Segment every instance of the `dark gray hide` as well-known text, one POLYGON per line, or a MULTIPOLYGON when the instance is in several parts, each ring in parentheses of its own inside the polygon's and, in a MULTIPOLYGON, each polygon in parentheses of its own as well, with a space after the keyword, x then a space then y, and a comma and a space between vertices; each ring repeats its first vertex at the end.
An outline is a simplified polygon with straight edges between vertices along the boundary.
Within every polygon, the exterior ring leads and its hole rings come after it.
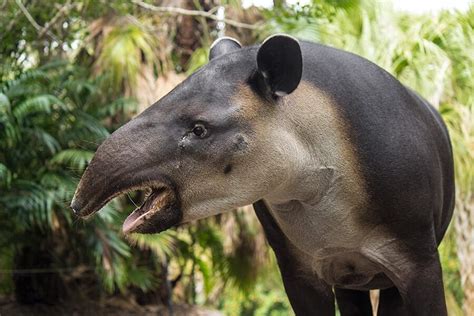
POLYGON ((378 66, 356 55, 325 46, 278 35, 268 39, 261 45, 241 48, 236 40, 223 39, 212 47, 209 62, 163 98, 110 136, 100 147, 80 183, 71 207, 81 216, 94 213, 113 197, 132 188, 151 188, 152 194, 143 207, 132 214, 124 230, 140 232, 159 232, 176 225, 252 203, 270 244, 276 254, 287 293, 297 315, 334 315, 336 298, 342 315, 370 315, 372 311, 369 299, 369 289, 381 289, 379 315, 446 315, 441 268, 437 249, 452 217, 454 202, 453 160, 449 136, 443 121, 430 104, 378 66))

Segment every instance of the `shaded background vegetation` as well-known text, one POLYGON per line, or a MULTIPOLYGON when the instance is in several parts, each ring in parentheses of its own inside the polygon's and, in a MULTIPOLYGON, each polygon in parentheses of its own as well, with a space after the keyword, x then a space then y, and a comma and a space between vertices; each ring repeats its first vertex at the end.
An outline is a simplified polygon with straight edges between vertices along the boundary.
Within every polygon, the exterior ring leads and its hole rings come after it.
POLYGON ((207 62, 208 49, 213 40, 222 35, 236 36, 243 44, 252 44, 275 32, 289 33, 299 38, 323 43, 353 52, 372 60, 428 99, 441 112, 449 127, 455 151, 457 186, 456 216, 441 249, 449 312, 454 315, 474 315, 474 214, 473 191, 474 167, 474 6, 465 12, 446 12, 416 15, 394 11, 388 2, 315 0, 309 5, 288 5, 283 1, 275 1, 273 9, 243 8, 239 0, 122 1, 68 0, 55 1, 23 0, 0 1, 0 295, 0 311, 13 301, 23 304, 46 303, 60 305, 70 301, 93 302, 94 308, 112 305, 138 313, 168 311, 178 313, 183 304, 205 306, 229 315, 286 315, 291 312, 274 259, 251 208, 244 208, 156 235, 134 235, 126 237, 120 233, 123 220, 141 198, 138 193, 114 201, 95 217, 87 222, 79 221, 71 215, 68 205, 77 182, 98 144, 119 126, 161 97, 189 74, 207 62))

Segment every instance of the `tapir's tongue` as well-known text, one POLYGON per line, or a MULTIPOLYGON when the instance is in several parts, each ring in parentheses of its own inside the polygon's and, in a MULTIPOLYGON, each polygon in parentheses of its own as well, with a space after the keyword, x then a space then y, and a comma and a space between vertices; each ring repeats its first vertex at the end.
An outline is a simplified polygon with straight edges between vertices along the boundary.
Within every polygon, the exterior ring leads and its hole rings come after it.
POLYGON ((140 232, 144 226, 148 225, 151 218, 159 215, 160 210, 164 209, 174 202, 175 198, 174 194, 172 190, 167 188, 163 188, 159 189, 153 189, 151 193, 145 200, 143 204, 132 212, 126 219, 123 224, 122 231, 126 233, 140 232))

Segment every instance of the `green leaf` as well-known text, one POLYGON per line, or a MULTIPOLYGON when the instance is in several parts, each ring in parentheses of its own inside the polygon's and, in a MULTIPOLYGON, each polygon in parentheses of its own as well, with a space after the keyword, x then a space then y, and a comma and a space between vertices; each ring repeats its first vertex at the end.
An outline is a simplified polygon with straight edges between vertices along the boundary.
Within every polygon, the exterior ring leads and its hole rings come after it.
POLYGON ((110 135, 107 129, 99 122, 97 118, 89 114, 82 111, 77 111, 73 113, 75 117, 75 122, 70 131, 73 133, 68 133, 69 139, 73 139, 81 141, 92 141, 96 142, 104 139, 110 135))
POLYGON ((155 254, 162 260, 165 260, 167 256, 170 256, 177 251, 175 245, 177 236, 175 231, 170 230, 161 233, 152 235, 138 234, 132 234, 127 237, 132 244, 137 246, 141 249, 145 249, 150 250, 155 254))
POLYGON ((45 172, 41 177, 40 182, 41 186, 50 191, 54 193, 55 199, 58 204, 62 204, 71 200, 74 191, 76 187, 77 183, 70 175, 64 172, 58 171, 54 172, 50 171, 51 172, 45 172))
POLYGON ((86 150, 76 149, 67 149, 57 153, 50 161, 54 164, 59 164, 68 166, 74 170, 81 171, 85 169, 85 168, 91 160, 94 154, 94 152, 86 150))
POLYGON ((100 106, 98 110, 98 114, 102 116, 113 116, 119 113, 131 113, 136 111, 138 106, 137 102, 135 100, 128 98, 119 98, 106 105, 102 106, 100 106))
POLYGON ((54 202, 54 198, 53 194, 35 182, 28 180, 19 179, 19 180, 12 181, 12 185, 15 189, 15 194, 7 194, 1 197, 0 198, 0 202, 3 202, 12 213, 10 214, 13 216, 24 222, 24 224, 32 226, 37 225, 44 228, 51 226, 51 222, 54 202))
POLYGON ((2 115, 4 113, 8 113, 10 110, 10 101, 8 97, 5 94, 1 93, 0 94, 0 115, 2 115))
POLYGON ((137 80, 143 64, 148 64, 150 67, 158 63, 155 46, 155 38, 150 34, 146 28, 139 24, 127 22, 115 25, 105 38, 103 44, 99 57, 96 61, 95 67, 111 75, 107 85, 115 91, 121 91, 125 85, 133 91, 136 89, 137 80))
POLYGON ((39 128, 34 128, 36 129, 30 129, 26 130, 31 134, 31 136, 35 141, 34 143, 38 145, 39 146, 43 145, 45 147, 49 150, 50 154, 54 154, 61 149, 61 147, 58 141, 50 134, 44 130, 39 128))
POLYGON ((9 169, 4 164, 0 163, 0 184, 4 183, 3 184, 4 186, 8 188, 10 184, 12 179, 12 175, 9 169))
POLYGON ((23 119, 28 115, 34 113, 50 114, 53 110, 55 106, 59 108, 65 109, 66 107, 64 103, 54 95, 45 94, 30 98, 24 101, 14 108, 13 111, 14 116, 19 120, 23 119))

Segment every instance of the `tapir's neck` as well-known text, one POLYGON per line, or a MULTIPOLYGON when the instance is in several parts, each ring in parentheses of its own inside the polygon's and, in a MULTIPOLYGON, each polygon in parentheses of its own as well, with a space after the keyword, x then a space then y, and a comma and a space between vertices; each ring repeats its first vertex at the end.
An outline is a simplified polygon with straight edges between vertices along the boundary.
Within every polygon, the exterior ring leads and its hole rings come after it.
POLYGON ((330 97, 310 84, 303 81, 298 88, 282 102, 284 102, 281 121, 286 121, 286 128, 291 131, 291 156, 288 160, 291 175, 289 179, 268 196, 267 200, 279 203, 288 200, 299 200, 314 206, 318 203, 317 196, 336 186, 349 186, 349 190, 363 196, 364 184, 355 150, 350 140, 349 128, 338 106, 330 97))
MULTIPOLYGON (((296 91, 285 99, 286 104, 282 108, 286 109, 285 116, 291 126, 293 141, 293 152, 298 157, 289 157, 288 162, 291 170, 289 179, 264 198, 271 208, 278 223, 290 239, 295 238, 294 243, 312 243, 308 240, 318 241, 314 238, 314 233, 321 236, 343 225, 349 225, 357 219, 352 218, 351 212, 353 208, 361 207, 365 203, 366 195, 364 182, 360 172, 357 158, 348 133, 348 127, 336 104, 326 95, 309 84, 303 82, 296 91), (301 231, 313 236, 304 241, 301 231)), ((305 244, 300 247, 314 249, 315 245, 305 244)))

